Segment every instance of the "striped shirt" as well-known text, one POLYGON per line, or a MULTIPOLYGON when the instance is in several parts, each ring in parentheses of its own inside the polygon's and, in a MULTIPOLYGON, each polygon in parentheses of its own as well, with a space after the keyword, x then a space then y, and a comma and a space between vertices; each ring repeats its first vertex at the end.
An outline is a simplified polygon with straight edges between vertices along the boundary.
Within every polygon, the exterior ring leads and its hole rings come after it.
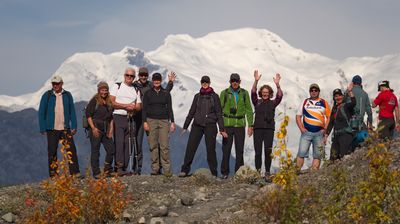
POLYGON ((303 124, 307 131, 312 132, 317 132, 325 128, 330 116, 331 112, 329 105, 326 100, 319 98, 315 100, 309 99, 307 99, 302 102, 297 113, 297 115, 299 115, 303 117, 303 124))

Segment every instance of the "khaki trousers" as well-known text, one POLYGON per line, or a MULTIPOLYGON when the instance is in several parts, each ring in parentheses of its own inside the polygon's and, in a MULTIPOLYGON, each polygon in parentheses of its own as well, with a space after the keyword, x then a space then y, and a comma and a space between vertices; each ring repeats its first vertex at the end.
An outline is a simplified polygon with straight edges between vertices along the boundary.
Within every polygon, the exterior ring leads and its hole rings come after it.
POLYGON ((147 121, 150 129, 148 138, 149 146, 151 154, 151 163, 152 173, 157 173, 160 168, 159 162, 160 160, 165 175, 171 173, 171 169, 169 153, 169 128, 170 124, 167 119, 154 119, 148 118, 147 121), (160 154, 159 151, 159 147, 160 145, 160 154))

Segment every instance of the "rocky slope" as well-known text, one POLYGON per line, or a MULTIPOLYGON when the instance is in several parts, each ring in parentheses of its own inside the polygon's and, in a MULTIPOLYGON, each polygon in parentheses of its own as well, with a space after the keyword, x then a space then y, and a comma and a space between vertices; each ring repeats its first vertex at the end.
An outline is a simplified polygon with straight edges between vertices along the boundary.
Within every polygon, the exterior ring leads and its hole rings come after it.
MULTIPOLYGON (((121 223, 158 223, 194 223, 261 223, 268 222, 264 214, 257 213, 253 203, 267 192, 274 188, 274 184, 268 184, 261 179, 254 181, 232 178, 225 180, 213 178, 207 169, 199 169, 190 177, 185 178, 157 176, 146 176, 148 175, 125 177, 121 178, 134 198, 126 208, 121 223)), ((322 189, 332 183, 332 173, 338 168, 347 170, 350 176, 350 180, 356 182, 365 178, 368 173, 368 161, 366 157, 366 147, 355 150, 353 154, 332 165, 325 166, 319 171, 306 173, 299 176, 301 184, 313 184, 322 189)), ((2 216, 8 212, 15 214, 18 219, 24 210, 24 192, 29 189, 39 195, 41 191, 36 184, 0 188, 0 215, 2 216)), ((400 143, 398 139, 390 144, 390 149, 394 154, 393 166, 398 166, 400 161, 400 143)), ((323 192, 327 198, 333 192, 323 192)))

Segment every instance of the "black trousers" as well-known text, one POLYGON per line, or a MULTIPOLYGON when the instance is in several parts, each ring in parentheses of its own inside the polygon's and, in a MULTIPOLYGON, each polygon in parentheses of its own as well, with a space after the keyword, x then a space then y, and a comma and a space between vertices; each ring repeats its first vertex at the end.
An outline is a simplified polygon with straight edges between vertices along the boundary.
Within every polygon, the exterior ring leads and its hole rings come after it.
POLYGON ((394 118, 381 118, 379 124, 378 123, 379 136, 382 140, 387 139, 391 140, 392 139, 393 139, 395 127, 396 126, 394 118))
POLYGON ((207 161, 212 175, 217 176, 217 160, 215 148, 216 144, 217 128, 216 124, 207 124, 206 126, 192 125, 191 131, 189 137, 187 145, 184 159, 184 163, 181 168, 181 172, 189 173, 194 157, 203 135, 205 136, 205 141, 207 152, 207 161))
POLYGON ((71 157, 72 163, 69 163, 69 170, 70 174, 75 174, 80 173, 79 169, 79 165, 77 156, 76 147, 70 130, 69 129, 67 130, 61 130, 63 131, 55 130, 48 130, 47 132, 48 150, 48 156, 49 176, 51 177, 55 175, 57 170, 57 166, 52 167, 51 165, 53 164, 57 164, 57 150, 59 143, 60 140, 66 140, 69 147, 68 146, 67 152, 71 152, 71 157))
POLYGON ((130 157, 130 153, 132 153, 132 157, 134 157, 134 153, 133 148, 134 141, 133 140, 135 136, 135 122, 132 120, 129 122, 127 116, 119 115, 113 115, 114 127, 115 152, 115 164, 118 169, 125 171, 128 166, 130 157), (131 126, 130 129, 130 134, 129 131, 129 127, 128 122, 131 126), (131 142, 128 141, 130 136, 131 142), (129 147, 130 144, 131 150, 129 147))
POLYGON ((221 174, 224 175, 229 175, 230 170, 229 165, 229 160, 230 158, 233 141, 235 141, 235 151, 236 157, 235 168, 235 172, 242 166, 244 165, 243 154, 244 150, 245 132, 245 127, 225 127, 225 129, 228 135, 228 138, 223 138, 222 145, 223 156, 221 166, 221 174))
POLYGON ((100 154, 100 147, 102 143, 106 152, 104 170, 110 172, 112 167, 111 167, 113 160, 115 152, 115 147, 112 138, 108 138, 105 132, 101 132, 99 137, 94 137, 92 131, 90 131, 91 154, 91 164, 92 172, 94 176, 100 174, 99 160, 100 154))
POLYGON ((270 171, 271 163, 272 159, 271 155, 274 135, 274 130, 272 129, 267 129, 261 128, 263 129, 254 129, 254 133, 253 138, 255 153, 255 166, 257 170, 261 170, 262 162, 262 145, 264 142, 264 155, 265 159, 264 162, 265 170, 268 174, 270 171))
POLYGON ((133 166, 133 170, 138 173, 142 173, 141 172, 143 161, 143 149, 142 151, 143 144, 144 132, 142 116, 141 112, 137 114, 136 114, 134 119, 136 127, 136 131, 137 130, 135 135, 136 137, 136 142, 137 158, 137 162, 138 164, 136 166, 136 160, 134 160, 133 166), (136 168, 137 166, 137 170, 135 170, 136 168))
POLYGON ((346 155, 351 154, 353 150, 352 149, 353 134, 347 133, 344 133, 340 134, 335 134, 333 138, 331 147, 330 160, 334 161, 335 160, 343 158, 346 155))

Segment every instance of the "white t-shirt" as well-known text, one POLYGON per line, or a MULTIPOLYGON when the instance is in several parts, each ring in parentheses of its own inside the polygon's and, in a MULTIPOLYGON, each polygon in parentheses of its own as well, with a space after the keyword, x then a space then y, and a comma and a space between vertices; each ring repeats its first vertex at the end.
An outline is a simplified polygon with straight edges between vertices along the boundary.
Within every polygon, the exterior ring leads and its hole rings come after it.
MULTIPOLYGON (((111 89, 110 91, 110 95, 116 97, 116 102, 119 103, 125 104, 136 103, 141 103, 141 101, 140 92, 136 92, 136 90, 134 86, 128 86, 123 81, 118 89, 118 84, 114 84, 111 89)), ((113 113, 114 114, 123 115, 127 115, 127 111, 123 109, 115 109, 113 113)))

